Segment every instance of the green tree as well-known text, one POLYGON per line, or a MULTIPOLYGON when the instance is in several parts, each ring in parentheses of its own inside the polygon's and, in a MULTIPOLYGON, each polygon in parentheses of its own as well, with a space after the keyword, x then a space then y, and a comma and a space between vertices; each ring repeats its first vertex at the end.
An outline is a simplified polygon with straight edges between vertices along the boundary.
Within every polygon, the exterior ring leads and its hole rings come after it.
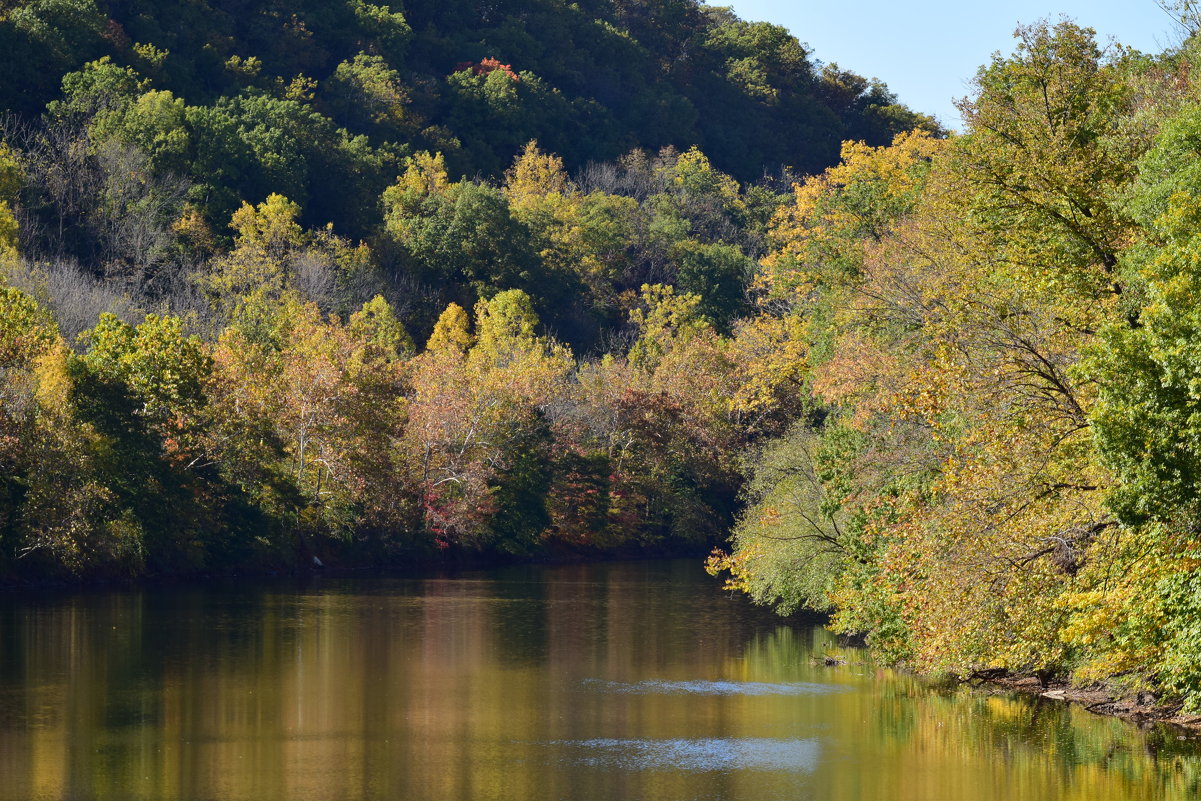
POLYGON ((1115 272, 1117 256, 1130 227, 1119 206, 1108 201, 1131 176, 1142 141, 1125 133, 1120 125, 1132 99, 1120 63, 1122 52, 1109 52, 1096 45, 1094 31, 1064 21, 1053 27, 1043 24, 1017 29, 1018 48, 1012 57, 997 57, 977 75, 978 96, 961 107, 970 132, 961 151, 966 176, 979 193, 975 208, 986 228, 1005 238, 1002 257, 1025 275, 1052 291, 1096 292, 1098 288, 1121 292, 1115 272))
POLYGON ((694 294, 700 298, 699 311, 722 333, 729 333, 735 320, 743 315, 747 309, 747 290, 756 268, 755 263, 735 247, 727 245, 706 245, 686 241, 676 248, 676 256, 679 261, 677 285, 683 292, 694 294))
POLYGON ((406 108, 412 100, 398 72, 390 67, 382 57, 360 53, 351 60, 340 63, 322 89, 334 117, 348 128, 361 131, 378 126, 387 137, 411 135, 413 128, 411 113, 406 108))
POLYGON ((491 186, 465 181, 452 184, 447 182, 441 159, 426 156, 411 159, 404 175, 383 196, 386 231, 403 250, 416 274, 425 279, 468 288, 474 297, 489 297, 505 289, 525 289, 549 303, 556 299, 556 285, 547 281, 540 261, 533 248, 529 229, 514 217, 504 194, 491 186))

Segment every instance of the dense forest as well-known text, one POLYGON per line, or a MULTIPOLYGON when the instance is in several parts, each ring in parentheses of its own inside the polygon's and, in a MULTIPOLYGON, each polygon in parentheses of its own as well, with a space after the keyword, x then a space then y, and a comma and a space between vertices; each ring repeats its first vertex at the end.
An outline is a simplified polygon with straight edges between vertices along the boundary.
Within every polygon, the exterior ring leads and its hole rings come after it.
POLYGON ((448 2, 407 4, 38 0, 5 5, 0 13, 3 118, 0 125, 0 292, 0 580, 157 575, 308 565, 377 565, 448 556, 697 549, 721 541, 739 506, 738 454, 750 441, 783 430, 797 390, 757 376, 756 358, 786 333, 773 324, 751 332, 751 284, 794 176, 832 166, 846 137, 886 145, 897 132, 937 124, 900 106, 883 85, 815 61, 786 30, 687 0, 577 4, 448 2))
POLYGON ((708 566, 762 603, 830 610, 835 630, 863 635, 888 660, 963 676, 1021 672, 1154 691, 1201 708, 1201 244, 1200 40, 1154 55, 1098 44, 1092 31, 1066 21, 1019 28, 1015 50, 982 67, 962 108, 966 131, 949 137, 935 121, 900 106, 884 85, 818 62, 786 31, 689 0, 294 2, 42 0, 1 4, 0 191, 0 581, 118 577, 319 564, 388 565, 436 555, 616 552, 710 546, 734 535, 708 566))

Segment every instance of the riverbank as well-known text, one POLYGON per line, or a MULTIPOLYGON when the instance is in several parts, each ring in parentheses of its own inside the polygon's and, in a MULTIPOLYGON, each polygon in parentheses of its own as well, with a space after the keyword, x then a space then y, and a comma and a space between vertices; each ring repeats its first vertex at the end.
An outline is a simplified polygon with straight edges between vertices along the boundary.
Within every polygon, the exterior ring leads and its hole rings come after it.
POLYGON ((1084 688, 1073 687, 1070 683, 1053 681, 1045 683, 1035 676, 1012 676, 986 679, 974 686, 999 693, 1019 693, 1023 695, 1076 704, 1097 715, 1122 719, 1140 726, 1163 723, 1201 733, 1201 715, 1183 712, 1182 704, 1161 704, 1153 694, 1145 692, 1128 697, 1115 694, 1112 688, 1099 684, 1084 688))
MULTIPOLYGON (((1082 688, 1061 680, 1045 681, 1034 675, 1011 675, 1007 676, 979 676, 965 680, 950 678, 947 686, 967 686, 978 692, 997 695, 1018 694, 1027 697, 1074 704, 1097 716, 1118 718, 1142 727, 1161 723, 1183 728, 1201 737, 1201 715, 1184 712, 1182 703, 1163 704, 1152 692, 1139 692, 1132 697, 1116 692, 1113 687, 1101 683, 1082 688)), ((830 667, 849 664, 847 660, 827 655, 814 663, 830 667)))

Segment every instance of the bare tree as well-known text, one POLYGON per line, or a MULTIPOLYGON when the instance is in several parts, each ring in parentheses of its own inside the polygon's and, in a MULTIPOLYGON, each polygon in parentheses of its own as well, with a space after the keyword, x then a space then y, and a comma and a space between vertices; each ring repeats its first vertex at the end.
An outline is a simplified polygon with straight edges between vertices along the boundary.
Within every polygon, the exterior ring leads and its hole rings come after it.
POLYGON ((99 200, 90 210, 89 219, 101 247, 100 260, 109 277, 118 277, 133 287, 141 287, 169 258, 177 236, 171 228, 180 215, 190 183, 176 176, 157 173, 151 169, 148 156, 141 150, 114 140, 98 146, 96 157, 102 178, 99 200))
POLYGON ((67 343, 76 344, 79 334, 94 327, 101 313, 111 313, 131 324, 139 322, 144 314, 135 299, 91 275, 69 260, 35 262, 21 260, 6 273, 10 285, 36 298, 49 309, 67 343))
POLYGON ((337 269, 326 255, 314 250, 304 250, 295 255, 290 261, 292 285, 304 298, 316 304, 324 314, 328 314, 338 310, 339 292, 337 269))
POLYGON ((135 293, 170 257, 176 235, 172 229, 181 212, 190 184, 186 179, 152 170, 148 155, 137 147, 114 140, 95 142, 84 121, 72 117, 39 127, 8 118, 0 121, 0 133, 18 152, 26 178, 26 189, 16 208, 23 252, 44 260, 72 259, 97 273, 121 280, 135 293))
POLYGON ((87 237, 85 220, 103 182, 85 126, 74 122, 60 122, 47 126, 17 125, 10 118, 6 123, 5 138, 18 152, 27 183, 26 190, 16 210, 22 238, 22 251, 43 258, 92 256, 86 250, 87 237))

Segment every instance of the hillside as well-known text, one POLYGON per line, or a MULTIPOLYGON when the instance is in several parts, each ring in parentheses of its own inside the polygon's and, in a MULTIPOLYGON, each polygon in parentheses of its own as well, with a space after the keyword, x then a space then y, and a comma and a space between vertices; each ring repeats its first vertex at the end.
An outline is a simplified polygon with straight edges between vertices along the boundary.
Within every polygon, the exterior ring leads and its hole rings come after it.
POLYGON ((899 106, 884 86, 815 63, 788 32, 688 0, 628 3, 410 3, 122 2, 39 0, 0 9, 1 104, 7 111, 0 134, 0 371, 0 580, 165 574, 302 564, 381 564, 447 552, 472 554, 671 550, 718 542, 738 504, 737 452, 747 440, 778 428, 796 392, 782 389, 780 410, 725 408, 736 388, 729 339, 752 310, 751 285, 792 176, 831 165, 845 136, 885 145, 897 131, 932 122, 899 106))
POLYGON ((634 149, 699 148, 722 170, 746 182, 789 169, 808 174, 833 164, 844 138, 884 145, 895 133, 929 121, 900 106, 884 86, 813 62, 802 45, 781 27, 741 21, 729 11, 688 0, 637 2, 427 2, 375 5, 358 0, 281 2, 40 0, 8 4, 0 14, 0 68, 7 77, 0 91, 0 107, 33 120, 54 102, 56 120, 117 114, 123 119, 104 132, 147 151, 156 166, 192 180, 208 221, 223 223, 241 200, 259 201, 277 191, 301 205, 306 225, 334 224, 339 233, 365 237, 380 220, 375 198, 395 177, 400 158, 425 149, 444 154, 451 175, 497 178, 531 139, 562 157, 572 172, 591 162, 612 161, 634 149))

